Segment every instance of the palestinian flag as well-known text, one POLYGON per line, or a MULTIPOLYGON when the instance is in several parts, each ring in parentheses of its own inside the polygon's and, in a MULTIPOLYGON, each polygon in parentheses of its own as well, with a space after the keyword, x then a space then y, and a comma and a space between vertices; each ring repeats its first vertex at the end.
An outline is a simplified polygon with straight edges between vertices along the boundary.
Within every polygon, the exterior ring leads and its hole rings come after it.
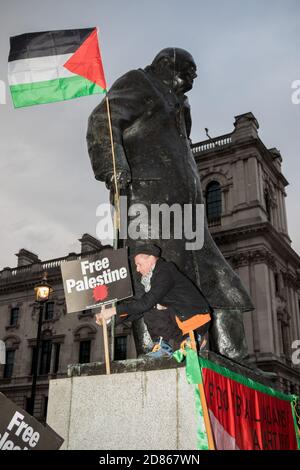
POLYGON ((8 70, 8 77, 13 103, 16 108, 21 107, 66 100, 83 96, 102 93, 106 93, 106 85, 101 56, 98 42, 97 27, 83 29, 50 31, 24 34, 10 38, 10 48, 8 70))
POLYGON ((293 403, 296 396, 286 394, 222 367, 204 358, 200 358, 202 369, 203 380, 206 398, 216 449, 221 450, 298 450, 300 443, 293 403))
POLYGON ((189 348, 184 348, 174 352, 173 357, 179 362, 186 361, 186 376, 189 384, 194 384, 197 418, 197 448, 201 450, 215 449, 220 450, 300 450, 300 432, 297 409, 298 397, 294 395, 289 395, 264 384, 255 381, 246 374, 237 373, 203 357, 198 357, 196 352, 189 348))

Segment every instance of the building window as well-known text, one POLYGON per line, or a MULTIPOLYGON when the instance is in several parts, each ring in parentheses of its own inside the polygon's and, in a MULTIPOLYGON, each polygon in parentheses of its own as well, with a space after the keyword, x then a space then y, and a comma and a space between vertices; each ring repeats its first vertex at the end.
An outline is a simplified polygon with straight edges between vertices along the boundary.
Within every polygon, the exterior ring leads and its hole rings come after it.
POLYGON ((6 353, 6 362, 4 368, 4 372, 3 377, 6 378, 11 378, 13 374, 14 360, 15 355, 15 351, 13 350, 7 350, 6 353))
POLYGON ((10 313, 10 326, 16 326, 18 324, 19 312, 19 307, 12 307, 10 313))
POLYGON ((88 317, 91 317, 91 319, 94 315, 92 310, 90 309, 86 309, 81 311, 80 310, 78 317, 80 319, 84 319, 88 317))
POLYGON ((57 373, 59 368, 59 364, 60 350, 60 343, 56 343, 55 346, 55 351, 54 362, 53 373, 57 373))
POLYGON ((127 336, 119 336, 115 337, 115 350, 114 359, 117 360, 125 360, 127 357, 127 336))
POLYGON ((51 340, 43 340, 41 346, 41 357, 39 371, 40 375, 44 375, 50 373, 51 357, 52 344, 51 340))
POLYGON ((283 353, 287 358, 289 355, 289 349, 288 330, 288 326, 282 322, 281 323, 281 327, 282 341, 283 349, 283 353))
POLYGON ((265 207, 267 215, 267 220, 271 222, 271 201, 269 192, 266 188, 264 192, 265 207))
POLYGON ((274 277, 275 289, 275 293, 278 294, 279 294, 279 277, 278 273, 274 273, 274 277))
POLYGON ((91 343, 90 339, 85 341, 80 341, 79 356, 79 363, 89 363, 90 361, 91 343))
POLYGON ((31 397, 25 397, 25 402, 24 407, 25 411, 30 412, 31 408, 31 397))
POLYGON ((206 189, 206 213, 209 226, 213 226, 220 225, 221 223, 222 206, 222 202, 221 187, 219 183, 215 181, 211 181, 213 182, 209 183, 206 189))
POLYGON ((47 302, 45 306, 44 318, 45 320, 49 320, 53 319, 54 315, 54 302, 47 302))

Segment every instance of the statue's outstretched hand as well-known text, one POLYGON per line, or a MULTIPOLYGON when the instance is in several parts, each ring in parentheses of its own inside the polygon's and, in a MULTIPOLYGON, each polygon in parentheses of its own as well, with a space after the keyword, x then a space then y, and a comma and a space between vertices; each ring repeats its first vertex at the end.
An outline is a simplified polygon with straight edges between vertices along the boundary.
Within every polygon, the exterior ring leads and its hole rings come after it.
MULTIPOLYGON (((129 171, 127 170, 123 170, 119 172, 117 172, 116 176, 117 182, 119 189, 126 189, 130 183, 131 181, 131 175, 129 171)), ((107 189, 111 190, 115 188, 115 180, 114 175, 113 173, 109 173, 106 178, 105 182, 107 189)))
POLYGON ((118 182, 120 187, 120 189, 126 189, 130 183, 131 181, 131 175, 129 171, 125 170, 124 170, 118 174, 117 177, 118 182))

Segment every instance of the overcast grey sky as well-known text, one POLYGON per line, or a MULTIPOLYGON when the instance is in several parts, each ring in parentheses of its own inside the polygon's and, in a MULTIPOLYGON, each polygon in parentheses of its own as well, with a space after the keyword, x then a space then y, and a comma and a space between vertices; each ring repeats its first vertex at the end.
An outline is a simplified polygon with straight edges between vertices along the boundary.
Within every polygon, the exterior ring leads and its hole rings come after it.
MULTIPOLYGON (((291 83, 300 78, 300 0, 209 0, 84 0, 0 0, 0 79, 7 82, 7 59, 9 47, 9 37, 27 32, 99 26, 103 60, 108 85, 127 70, 148 65, 157 52, 164 47, 175 46, 185 48, 191 52, 198 66, 198 78, 189 96, 192 109, 193 124, 192 137, 194 142, 205 139, 204 127, 208 127, 213 136, 233 131, 234 115, 252 111, 260 123, 260 135, 266 146, 280 149, 283 159, 283 171, 290 184, 287 189, 287 205, 290 235, 295 249, 300 253, 299 180, 299 140, 300 106, 291 102, 291 83)), ((98 204, 108 199, 104 185, 94 180, 87 152, 85 138, 88 116, 102 96, 98 95, 69 101, 14 110, 7 90, 7 105, 0 104, 0 195, 1 226, 0 231, 0 268, 17 265, 15 255, 22 247, 34 251, 43 259, 62 256, 71 251, 79 251, 78 239, 85 231, 95 235, 96 220, 95 211, 98 204)))

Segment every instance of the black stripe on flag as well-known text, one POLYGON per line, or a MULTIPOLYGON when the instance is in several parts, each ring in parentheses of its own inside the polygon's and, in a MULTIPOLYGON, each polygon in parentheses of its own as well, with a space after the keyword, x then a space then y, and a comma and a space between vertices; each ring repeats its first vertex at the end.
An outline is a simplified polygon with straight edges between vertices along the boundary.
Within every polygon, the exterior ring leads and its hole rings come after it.
POLYGON ((70 30, 62 30, 28 33, 16 36, 10 38, 10 52, 8 61, 12 61, 22 59, 67 54, 75 52, 87 38, 96 27, 91 28, 70 30))

